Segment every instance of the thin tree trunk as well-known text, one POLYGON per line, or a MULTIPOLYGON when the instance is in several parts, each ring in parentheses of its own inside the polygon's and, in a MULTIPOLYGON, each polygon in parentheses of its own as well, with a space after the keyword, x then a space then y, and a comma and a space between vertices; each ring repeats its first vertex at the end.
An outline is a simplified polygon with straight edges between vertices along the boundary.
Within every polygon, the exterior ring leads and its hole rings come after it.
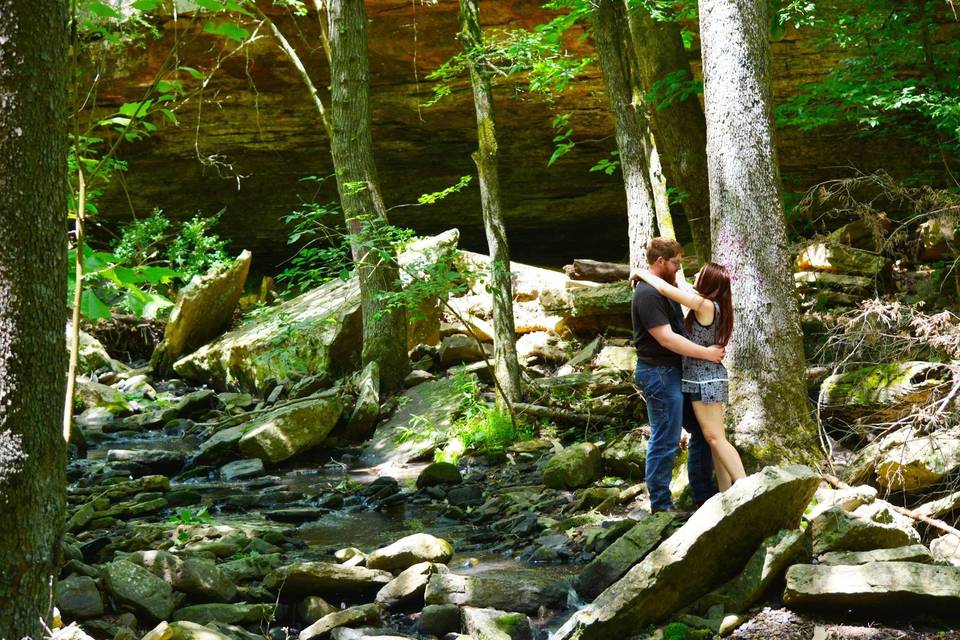
MULTIPOLYGON (((662 163, 667 182, 685 194, 682 203, 700 261, 709 261, 711 254, 710 231, 710 202, 706 150, 706 126, 704 115, 696 96, 691 95, 684 100, 675 101, 665 108, 658 110, 654 104, 648 105, 651 126, 662 163)), ((655 83, 678 71, 685 72, 687 78, 692 80, 688 57, 683 45, 678 22, 658 22, 642 7, 638 5, 627 11, 636 79, 643 94, 649 93, 655 83)))
POLYGON ((494 341, 494 373, 497 379, 497 405, 508 407, 521 398, 520 369, 517 356, 509 250, 501 207, 498 166, 498 151, 491 84, 488 74, 475 63, 474 56, 484 49, 477 0, 460 0, 461 41, 468 58, 478 130, 478 149, 472 156, 478 169, 484 225, 490 257, 493 309, 494 341))
POLYGON ((86 193, 84 175, 82 167, 78 162, 77 176, 78 180, 78 192, 75 227, 76 247, 74 288, 68 351, 69 355, 67 378, 67 390, 65 394, 63 420, 63 437, 65 442, 69 443, 72 430, 74 399, 77 367, 79 358, 80 312, 82 297, 84 274, 84 261, 85 227, 84 223, 86 200, 86 193))
POLYGON ((633 102, 625 27, 626 23, 625 9, 622 0, 593 0, 591 18, 594 37, 615 126, 615 131, 627 201, 628 229, 631 267, 646 266, 645 249, 647 241, 652 237, 656 212, 648 165, 644 149, 647 127, 645 115, 633 102))
POLYGON ((0 165, 0 408, 0 521, 7 523, 0 541, 0 639, 43 638, 41 620, 49 620, 52 587, 57 575, 60 537, 64 516, 66 445, 61 434, 65 376, 66 269, 65 216, 67 208, 66 154, 67 6, 64 0, 7 0, 0 9, 0 165))
POLYGON ((768 8, 765 0, 701 0, 700 25, 705 81, 707 137, 714 259, 730 268, 733 280, 735 324, 733 338, 727 352, 730 369, 730 401, 728 414, 738 448, 756 463, 775 463, 786 459, 812 461, 818 454, 817 436, 807 404, 799 313, 788 255, 784 212, 777 161, 772 136, 773 129, 768 36, 768 8))
POLYGON ((406 312, 402 307, 388 308, 380 294, 400 291, 399 274, 395 251, 383 232, 387 220, 374 161, 369 96, 369 73, 366 37, 366 16, 363 0, 333 0, 328 5, 331 58, 331 152, 347 228, 350 235, 354 259, 360 282, 363 318, 363 363, 378 361, 382 389, 388 393, 401 389, 409 368, 406 331, 406 312))
MULTIPOLYGON (((663 172, 659 153, 656 147, 655 139, 652 132, 648 129, 647 134, 644 139, 644 155, 647 161, 652 193, 655 206, 657 229, 658 236, 676 239, 675 230, 670 210, 669 199, 667 192, 667 182, 663 172)), ((642 96, 634 94, 633 102, 639 110, 643 108, 644 103, 642 96)))

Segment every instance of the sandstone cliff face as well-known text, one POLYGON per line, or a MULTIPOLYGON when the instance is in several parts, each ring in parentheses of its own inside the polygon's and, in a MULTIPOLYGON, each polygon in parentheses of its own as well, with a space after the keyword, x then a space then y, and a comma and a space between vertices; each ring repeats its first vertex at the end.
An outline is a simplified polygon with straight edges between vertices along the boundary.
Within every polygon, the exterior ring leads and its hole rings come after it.
MULTIPOLYGON (((243 53, 227 58, 204 91, 178 110, 179 128, 168 123, 146 141, 122 147, 120 155, 131 164, 129 172, 106 191, 99 207, 107 219, 124 220, 159 207, 175 219, 225 210, 220 234, 233 239, 233 249, 251 249, 258 267, 267 270, 290 255, 282 217, 306 201, 331 201, 337 197, 328 144, 316 112, 295 70, 265 30, 243 53), (303 176, 330 176, 319 189, 303 176)), ((470 156, 477 142, 469 83, 459 82, 453 94, 429 109, 420 106, 432 96, 432 84, 424 78, 457 50, 457 3, 452 0, 373 0, 367 2, 375 147, 384 195, 392 221, 429 234, 455 225, 461 229, 464 248, 486 250, 476 185, 433 206, 411 207, 421 193, 439 191, 476 170, 470 156)), ((576 257, 620 259, 626 255, 625 201, 620 177, 588 172, 590 167, 616 147, 600 74, 594 68, 553 104, 502 82, 495 88, 504 204, 513 258, 522 261, 557 265, 576 257), (577 147, 551 167, 546 166, 553 149, 551 119, 557 113, 570 113, 577 147)), ((905 139, 854 139, 848 131, 809 133, 787 130, 778 132, 779 155, 785 186, 796 191, 838 173, 836 167, 885 168, 894 173, 912 161, 905 139)), ((127 64, 100 88, 100 105, 108 111, 121 101, 139 99, 180 32, 180 63, 207 71, 216 57, 231 46, 200 32, 205 21, 182 17, 162 23, 162 38, 144 51, 130 51, 127 64)), ((837 51, 818 51, 813 43, 789 35, 773 45, 774 89, 779 100, 841 60, 837 51)), ((278 14, 275 21, 294 45, 326 100, 328 73, 315 16, 292 19, 278 14)), ((538 1, 482 2, 482 17, 486 27, 531 27, 547 18, 538 1)), ((589 53, 591 42, 570 38, 569 47, 589 53)))

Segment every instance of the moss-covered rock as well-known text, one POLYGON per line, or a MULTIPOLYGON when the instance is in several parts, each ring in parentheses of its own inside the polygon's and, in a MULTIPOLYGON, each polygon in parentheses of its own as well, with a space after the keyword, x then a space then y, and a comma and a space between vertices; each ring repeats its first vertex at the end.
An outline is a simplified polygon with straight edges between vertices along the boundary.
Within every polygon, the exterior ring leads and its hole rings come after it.
POLYGON ((556 489, 573 489, 586 486, 593 482, 600 474, 602 466, 600 449, 591 443, 580 443, 564 449, 552 457, 547 463, 543 471, 544 484, 549 487, 556 489))
POLYGON ((249 251, 243 251, 229 267, 212 269, 204 276, 196 276, 181 290, 165 329, 163 340, 154 352, 151 363, 158 371, 168 372, 175 361, 203 345, 218 335, 229 323, 242 293, 250 267, 252 256, 249 251))
POLYGON ((251 423, 238 444, 241 453, 248 458, 259 458, 265 462, 274 463, 281 461, 321 444, 336 424, 343 410, 343 405, 335 394, 327 397, 313 397, 284 406, 251 423))
POLYGON ((802 249, 797 257, 795 266, 798 271, 819 271, 835 273, 854 274, 869 276, 876 276, 887 267, 887 260, 882 256, 870 252, 833 242, 815 242, 802 249))

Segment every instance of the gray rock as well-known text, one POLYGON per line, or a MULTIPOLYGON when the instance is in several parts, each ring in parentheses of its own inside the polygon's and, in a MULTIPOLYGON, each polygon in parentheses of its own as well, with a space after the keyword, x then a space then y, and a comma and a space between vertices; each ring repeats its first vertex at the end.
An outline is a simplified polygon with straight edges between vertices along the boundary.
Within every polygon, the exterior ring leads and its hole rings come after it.
MULTIPOLYGON (((176 590, 186 593, 194 599, 204 602, 229 602, 236 594, 236 586, 214 563, 196 558, 183 559, 168 552, 160 550, 134 552, 124 558, 129 561, 143 567, 172 586, 176 590)), ((192 620, 203 624, 202 621, 192 620)))
POLYGON ((533 634, 529 618, 524 614, 520 613, 500 611, 493 609, 482 609, 471 607, 463 607, 463 625, 467 635, 471 638, 477 638, 485 640, 532 640, 533 634))
POLYGON ((586 486, 593 482, 601 474, 601 454, 599 449, 591 443, 580 443, 566 448, 554 455, 547 463, 543 471, 544 484, 550 488, 559 489, 574 489, 586 486))
POLYGON ((383 615, 381 607, 375 604, 365 604, 328 614, 299 633, 299 640, 321 640, 328 637, 331 631, 335 628, 369 624, 379 622, 383 615))
POLYGON ((193 461, 195 464, 206 465, 219 464, 239 455, 239 443, 244 434, 251 428, 245 424, 220 430, 199 445, 198 451, 193 461))
POLYGON ((885 608, 889 610, 936 611, 953 614, 960 608, 960 567, 949 567, 907 562, 874 562, 855 566, 794 565, 787 572, 783 601, 788 607, 842 610, 872 608, 885 608))
POLYGON ((473 362, 483 359, 485 353, 484 346, 468 335, 456 334, 442 338, 440 345, 440 366, 445 369, 457 364, 473 362))
POLYGON ((453 547, 449 542, 426 533, 417 533, 403 538, 368 555, 366 564, 369 569, 378 569, 398 573, 418 563, 426 562, 443 564, 449 561, 453 554, 453 547))
POLYGON ((449 573, 449 569, 443 564, 423 562, 414 565, 406 569, 378 592, 375 599, 375 603, 387 609, 422 608, 424 601, 424 591, 431 575, 436 573, 443 574, 449 573))
POLYGON ((321 444, 336 424, 343 410, 343 405, 336 396, 328 397, 314 396, 309 399, 293 403, 279 408, 247 425, 248 429, 239 442, 239 448, 242 454, 249 458, 259 458, 268 463, 276 463, 321 444))
POLYGON ((841 551, 829 552, 818 557, 818 563, 824 565, 857 565, 872 562, 891 562, 895 561, 906 562, 932 563, 934 560, 929 550, 921 544, 859 552, 841 551))
POLYGON ((83 619, 95 617, 102 615, 104 611, 103 601, 95 580, 90 577, 79 575, 74 575, 58 582, 56 594, 56 604, 64 618, 68 620, 83 619))
POLYGON ((877 497, 877 491, 874 487, 867 485, 858 486, 841 489, 835 489, 825 486, 819 487, 814 497, 814 503, 805 515, 810 522, 825 511, 833 507, 837 507, 847 511, 853 511, 861 506, 874 502, 877 497))
POLYGON ((931 541, 930 546, 931 553, 935 559, 941 562, 945 562, 960 567, 960 539, 954 534, 946 534, 931 541))
POLYGON ((942 498, 925 503, 914 509, 916 513, 932 518, 938 518, 953 511, 960 510, 960 490, 942 498))
POLYGON ((182 608, 174 612, 174 620, 181 621, 187 621, 202 625, 206 625, 213 622, 228 624, 258 624, 272 620, 274 609, 273 604, 219 603, 194 605, 182 608))
POLYGON ((258 458, 236 460, 226 464, 220 470, 221 479, 226 482, 236 481, 234 480, 261 477, 265 472, 265 468, 262 460, 258 458))
POLYGON ((437 605, 428 605, 423 608, 420 619, 420 632, 436 636, 443 636, 448 633, 460 632, 462 625, 461 607, 453 604, 441 604, 437 605))
POLYGON ((436 574, 430 577, 425 593, 425 601, 427 605, 449 604, 527 613, 534 616, 541 607, 557 610, 566 608, 568 592, 564 584, 556 581, 548 580, 539 583, 529 579, 522 582, 516 582, 506 578, 500 578, 480 576, 465 576, 453 574, 436 574))
POLYGON ((404 381, 404 387, 408 389, 415 387, 423 383, 435 380, 436 376, 432 373, 428 371, 417 369, 413 369, 406 377, 404 381))
POLYGON ((813 539, 813 554, 819 555, 829 551, 843 550, 848 551, 867 551, 875 549, 900 547, 918 543, 920 539, 910 520, 894 511, 889 503, 879 500, 873 503, 859 507, 852 514, 838 508, 831 508, 817 516, 811 523, 813 539))
POLYGON ((243 581, 263 579, 271 571, 281 566, 283 561, 280 553, 268 553, 253 557, 246 557, 221 563, 218 567, 225 577, 235 583, 243 581))
POLYGON ((578 638, 585 640, 626 637, 638 629, 663 619, 685 604, 697 599, 728 577, 740 571, 764 539, 782 529, 796 527, 819 482, 819 475, 807 467, 790 466, 785 468, 768 467, 738 482, 727 491, 708 500, 682 527, 618 581, 601 593, 595 601, 575 614, 554 635, 555 640, 578 638))
POLYGON ((580 596, 588 600, 592 600, 609 586, 618 580, 630 569, 658 545, 666 529, 674 518, 673 513, 657 513, 634 525, 630 530, 615 541, 586 566, 574 582, 574 588, 580 596))
POLYGON ((169 584, 138 565, 125 560, 118 560, 102 566, 102 575, 105 586, 117 603, 132 607, 136 612, 144 614, 155 620, 168 619, 175 606, 172 589, 169 584))
POLYGON ((461 507, 474 506, 480 505, 484 502, 483 495, 483 490, 480 486, 473 484, 450 488, 446 494, 446 498, 450 505, 461 507))
POLYGON ((169 636, 164 632, 158 636, 154 636, 155 640, 202 640, 238 640, 236 638, 216 630, 212 626, 205 626, 189 621, 174 621, 169 624, 169 636))
POLYGON ((298 619, 302 622, 307 625, 313 624, 325 616, 338 610, 338 609, 319 596, 308 596, 298 603, 296 610, 298 619))
POLYGON ((264 580, 264 586, 270 589, 282 589, 282 597, 289 598, 310 595, 318 595, 332 601, 370 601, 380 589, 395 577, 389 572, 359 567, 347 567, 342 565, 324 562, 303 562, 283 566, 269 573, 264 580))
POLYGON ((639 429, 634 429, 622 435, 605 447, 602 453, 602 460, 605 473, 618 476, 632 480, 644 480, 647 439, 639 429))
POLYGON ((421 489, 432 486, 446 484, 457 484, 462 482, 462 477, 456 464, 445 462, 434 462, 425 467, 418 476, 416 482, 416 488, 421 489))
POLYGON ((138 449, 134 450, 109 449, 105 458, 110 462, 118 462, 133 463, 144 466, 150 473, 170 475, 177 473, 182 469, 187 457, 183 453, 171 451, 138 449))
POLYGON ((229 268, 213 268, 204 276, 195 276, 180 292, 165 329, 164 338, 154 352, 150 363, 159 371, 168 372, 176 360, 202 346, 220 334, 229 323, 244 288, 252 258, 250 251, 243 251, 229 268))
POLYGON ((364 462, 369 465, 402 465, 431 456, 436 444, 429 434, 422 438, 410 438, 407 433, 412 429, 419 432, 435 429, 440 433, 446 433, 452 426, 454 416, 458 415, 466 400, 455 379, 447 378, 424 383, 405 391, 399 407, 390 418, 380 423, 362 455, 364 462))
POLYGON ((686 610, 711 617, 710 612, 720 605, 725 613, 736 613, 745 611, 760 599, 774 581, 780 579, 789 565, 797 560, 804 550, 807 540, 802 530, 783 530, 763 541, 758 549, 748 561, 742 571, 727 583, 700 599, 686 610))

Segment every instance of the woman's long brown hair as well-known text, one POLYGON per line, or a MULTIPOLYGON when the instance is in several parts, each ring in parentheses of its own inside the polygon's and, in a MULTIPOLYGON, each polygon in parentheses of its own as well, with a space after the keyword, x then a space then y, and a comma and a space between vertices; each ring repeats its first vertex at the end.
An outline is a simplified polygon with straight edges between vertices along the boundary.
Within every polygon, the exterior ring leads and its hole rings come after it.
MULTIPOLYGON (((725 347, 729 341, 733 328, 733 318, 732 297, 729 272, 724 266, 708 261, 702 268, 694 286, 700 296, 718 303, 720 311, 719 318, 714 320, 717 325, 717 343, 725 347)), ((692 330, 693 323, 695 319, 695 314, 692 310, 687 314, 686 325, 688 332, 692 330)))

